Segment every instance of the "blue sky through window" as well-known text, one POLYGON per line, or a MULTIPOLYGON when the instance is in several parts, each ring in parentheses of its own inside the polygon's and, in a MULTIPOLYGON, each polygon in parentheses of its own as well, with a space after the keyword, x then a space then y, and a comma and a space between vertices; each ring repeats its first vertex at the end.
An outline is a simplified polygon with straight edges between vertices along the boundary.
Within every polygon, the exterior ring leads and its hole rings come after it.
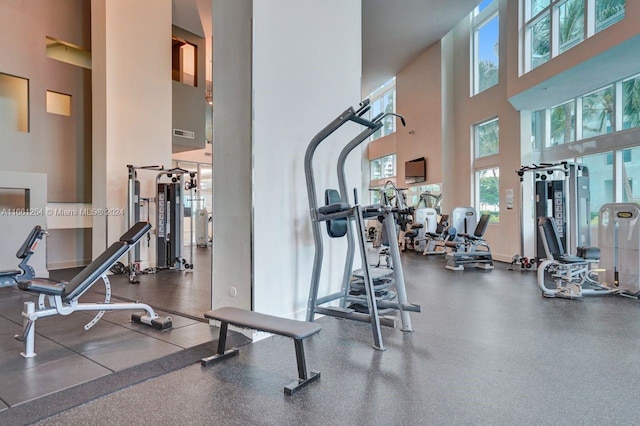
POLYGON ((490 21, 479 30, 478 47, 478 60, 486 60, 497 63, 498 58, 496 49, 498 40, 499 28, 499 19, 496 17, 490 21))
POLYGON ((478 6, 478 12, 482 11, 484 9, 494 1, 495 0, 483 0, 478 6))

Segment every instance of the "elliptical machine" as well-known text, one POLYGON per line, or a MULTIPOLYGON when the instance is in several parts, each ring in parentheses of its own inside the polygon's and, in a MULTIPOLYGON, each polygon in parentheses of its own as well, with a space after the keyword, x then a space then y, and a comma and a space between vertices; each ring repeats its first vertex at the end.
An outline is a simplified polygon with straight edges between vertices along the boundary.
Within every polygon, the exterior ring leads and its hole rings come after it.
POLYGON ((370 110, 368 99, 361 102, 357 111, 352 106, 343 112, 312 139, 305 153, 305 173, 315 250, 306 321, 313 322, 316 313, 370 323, 372 331, 374 349, 384 350, 380 325, 395 327, 395 320, 387 317, 381 318, 378 309, 394 309, 400 311, 403 331, 413 331, 408 312, 420 312, 420 305, 408 304, 397 238, 392 238, 390 242, 390 254, 394 265, 393 274, 398 298, 397 302, 376 298, 376 292, 366 254, 366 235, 364 218, 384 216, 383 225, 389 235, 396 235, 396 226, 393 207, 378 205, 364 207, 359 204, 356 192, 353 206, 349 202, 345 170, 345 164, 348 154, 383 126, 382 121, 388 115, 399 116, 404 126, 404 118, 393 113, 381 113, 370 120, 362 117, 370 110), (337 170, 339 192, 331 188, 325 192, 325 206, 318 205, 313 167, 313 156, 318 146, 339 128, 350 121, 366 128, 345 146, 338 157, 337 170), (325 222, 330 237, 337 238, 346 236, 348 245, 341 291, 321 297, 318 295, 323 258, 323 242, 320 227, 320 222, 325 222), (355 251, 356 236, 361 258, 364 295, 349 295, 355 251), (367 312, 358 312, 348 306, 347 303, 361 303, 367 306, 367 312), (339 301, 339 306, 326 306, 329 302, 339 301), (353 222, 355 226, 356 235, 354 237, 353 222))

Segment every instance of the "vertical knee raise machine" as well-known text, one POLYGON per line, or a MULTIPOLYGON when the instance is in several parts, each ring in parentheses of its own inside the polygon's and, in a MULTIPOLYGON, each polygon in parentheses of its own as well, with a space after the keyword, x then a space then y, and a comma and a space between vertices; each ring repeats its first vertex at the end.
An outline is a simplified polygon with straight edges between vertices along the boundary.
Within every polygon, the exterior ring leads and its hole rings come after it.
POLYGON ((400 254, 396 238, 390 238, 390 250, 394 266, 393 273, 399 302, 378 300, 366 254, 366 237, 364 217, 383 217, 383 225, 390 236, 396 236, 396 228, 392 206, 378 206, 362 207, 356 199, 352 206, 348 201, 345 169, 345 163, 349 153, 382 127, 382 119, 393 113, 381 113, 369 120, 362 117, 369 111, 369 100, 364 100, 357 111, 350 107, 342 113, 314 137, 307 148, 305 156, 305 173, 312 228, 315 246, 315 251, 307 311, 307 321, 312 322, 316 314, 320 314, 370 323, 373 337, 373 347, 378 350, 384 350, 380 326, 395 326, 395 320, 385 317, 381 318, 379 308, 400 310, 403 331, 412 331, 409 312, 420 312, 420 306, 408 303, 400 259, 400 254), (313 157, 317 147, 339 128, 349 122, 362 125, 366 128, 345 146, 338 158, 337 174, 340 192, 329 190, 325 193, 327 205, 323 206, 318 205, 313 167, 313 157), (323 238, 320 228, 321 222, 325 222, 330 236, 335 237, 347 236, 347 256, 343 273, 342 289, 336 293, 320 297, 318 295, 323 258, 323 238), (350 296, 350 285, 355 252, 356 237, 353 232, 353 222, 355 227, 362 266, 361 272, 365 296, 350 296), (346 304, 350 302, 364 303, 369 309, 366 313, 353 311, 346 304), (325 306, 334 301, 339 301, 339 306, 325 306))

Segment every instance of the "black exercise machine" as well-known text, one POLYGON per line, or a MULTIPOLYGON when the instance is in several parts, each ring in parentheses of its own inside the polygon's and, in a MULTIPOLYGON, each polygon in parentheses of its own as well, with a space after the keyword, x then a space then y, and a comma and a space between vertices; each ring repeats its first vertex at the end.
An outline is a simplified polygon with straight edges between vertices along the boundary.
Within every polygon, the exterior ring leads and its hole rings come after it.
POLYGON ((139 222, 123 235, 104 252, 78 274, 68 282, 41 278, 37 278, 27 281, 19 281, 18 289, 39 295, 37 310, 34 301, 25 302, 22 316, 24 320, 23 333, 14 337, 25 344, 25 350, 20 354, 26 358, 34 357, 35 325, 36 320, 57 315, 69 315, 77 311, 97 311, 96 316, 84 326, 85 330, 89 329, 99 321, 106 311, 123 310, 146 310, 146 315, 132 314, 132 321, 146 324, 162 330, 172 328, 171 318, 160 318, 149 305, 142 303, 110 303, 111 289, 107 272, 120 258, 133 249, 142 237, 148 233, 151 227, 148 223, 139 222), (89 290, 101 278, 105 285, 105 301, 98 303, 79 303, 79 298, 89 290))
POLYGON ((574 299, 589 295, 605 295, 617 293, 618 290, 602 285, 598 280, 596 271, 590 268, 600 260, 600 251, 599 247, 581 246, 577 247, 575 255, 566 253, 557 230, 557 223, 553 217, 539 217, 538 222, 538 227, 545 254, 545 258, 540 264, 537 271, 538 284, 544 297, 556 297, 574 299))
POLYGON ((28 263, 31 257, 34 253, 39 243, 47 232, 41 226, 36 225, 32 230, 16 254, 16 257, 21 260, 18 266, 19 269, 8 270, 0 271, 0 287, 15 286, 20 281, 33 279, 35 276, 35 270, 28 263))
POLYGON ((445 246, 453 250, 446 255, 447 263, 445 267, 451 270, 463 270, 465 265, 473 264, 476 268, 487 269, 493 269, 494 267, 490 248, 483 236, 490 220, 490 214, 482 214, 473 233, 474 234, 462 233, 458 233, 455 240, 445 242, 445 246))

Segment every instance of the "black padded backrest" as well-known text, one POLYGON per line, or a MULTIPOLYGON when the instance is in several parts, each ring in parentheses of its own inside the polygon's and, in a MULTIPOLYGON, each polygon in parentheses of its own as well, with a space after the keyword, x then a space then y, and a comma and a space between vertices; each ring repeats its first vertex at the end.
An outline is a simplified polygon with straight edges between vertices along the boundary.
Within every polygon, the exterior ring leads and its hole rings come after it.
POLYGON ((63 301, 67 302, 81 295, 117 261, 131 247, 124 242, 118 241, 113 244, 104 252, 70 281, 66 287, 62 297, 63 301))
POLYGON ((44 232, 41 226, 36 225, 32 230, 23 244, 17 252, 16 255, 17 258, 22 259, 26 258, 28 255, 34 253, 31 249, 33 245, 37 240, 41 239, 44 232))
POLYGON ((443 215, 442 215, 440 220, 437 225, 436 229, 436 233, 441 234, 443 233, 445 229, 448 225, 448 221, 449 215, 445 214, 443 215))
POLYGON ((474 236, 479 238, 483 236, 490 220, 490 215, 488 214, 482 214, 473 234, 474 236))
POLYGON ((151 224, 144 222, 138 222, 130 229, 124 234, 120 237, 119 241, 124 242, 128 244, 134 244, 141 238, 151 229, 151 224))
POLYGON ((541 236, 546 242, 548 251, 547 255, 552 257, 553 259, 557 259, 564 255, 564 250, 561 242, 557 234, 556 228, 553 219, 548 217, 540 217, 539 220, 538 226, 540 230, 541 236))
MULTIPOLYGON (((340 218, 326 221, 326 225, 329 236, 333 238, 337 238, 345 236, 347 232, 347 218, 340 218)), ((325 192, 325 204, 330 205, 334 204, 338 205, 342 202, 338 191, 334 189, 326 189, 325 192)))

